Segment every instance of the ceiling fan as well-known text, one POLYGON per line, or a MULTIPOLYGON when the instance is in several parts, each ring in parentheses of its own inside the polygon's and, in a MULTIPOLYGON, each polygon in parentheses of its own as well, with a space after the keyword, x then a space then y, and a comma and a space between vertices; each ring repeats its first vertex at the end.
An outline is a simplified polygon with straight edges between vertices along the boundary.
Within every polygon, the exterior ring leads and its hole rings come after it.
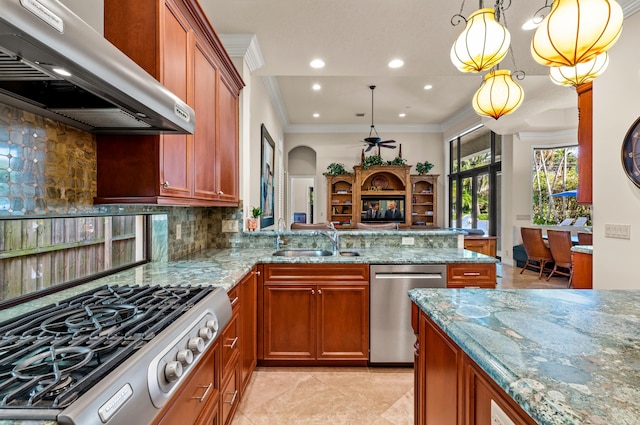
POLYGON ((372 148, 377 147, 380 149, 380 147, 395 149, 396 146, 389 145, 397 142, 394 140, 388 140, 382 141, 377 132, 374 125, 374 109, 373 111, 374 103, 373 99, 374 93, 375 85, 368 86, 371 90, 372 105, 371 120, 371 127, 369 137, 364 138, 363 140, 368 146, 365 152, 369 152, 372 148), (375 132, 375 136, 371 136, 373 132, 375 132))

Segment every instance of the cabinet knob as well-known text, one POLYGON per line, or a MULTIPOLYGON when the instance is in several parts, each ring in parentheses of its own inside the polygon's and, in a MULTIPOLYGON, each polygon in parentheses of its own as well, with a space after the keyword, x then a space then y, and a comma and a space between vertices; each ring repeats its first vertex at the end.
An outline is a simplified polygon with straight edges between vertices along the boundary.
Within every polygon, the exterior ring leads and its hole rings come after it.
POLYGON ((224 193, 221 189, 220 191, 217 192, 217 194, 219 197, 225 194, 224 193))
POLYGON ((260 276, 261 274, 261 272, 260 271, 256 271, 255 274, 256 276, 260 276))
POLYGON ((318 291, 319 296, 320 295, 322 294, 322 293, 320 289, 318 291))
POLYGON ((169 183, 168 181, 164 181, 162 184, 163 189, 164 188, 168 188, 170 184, 169 183))
POLYGON ((311 294, 314 295, 315 295, 315 290, 311 290, 311 294))

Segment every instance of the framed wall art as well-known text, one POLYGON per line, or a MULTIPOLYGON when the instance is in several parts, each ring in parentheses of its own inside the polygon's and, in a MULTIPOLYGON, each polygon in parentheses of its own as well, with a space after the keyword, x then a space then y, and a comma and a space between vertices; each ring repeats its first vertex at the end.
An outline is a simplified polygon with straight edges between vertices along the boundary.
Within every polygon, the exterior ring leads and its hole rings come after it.
POLYGON ((274 183, 275 161, 275 144, 264 124, 261 124, 261 196, 260 205, 262 212, 260 227, 263 228, 274 224, 274 183))

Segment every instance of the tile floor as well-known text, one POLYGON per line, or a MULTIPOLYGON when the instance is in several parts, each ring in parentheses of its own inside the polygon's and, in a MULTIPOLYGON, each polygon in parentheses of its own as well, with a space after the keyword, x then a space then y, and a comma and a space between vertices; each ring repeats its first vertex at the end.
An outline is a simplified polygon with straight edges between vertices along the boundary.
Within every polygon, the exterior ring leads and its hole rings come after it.
MULTIPOLYGON (((231 425, 408 425, 413 425, 413 369, 363 368, 270 368, 258 367, 255 372, 231 425)), ((545 274, 539 281, 537 272, 526 270, 521 276, 519 268, 501 264, 498 268, 498 288, 567 288, 568 277, 554 277, 547 283, 545 274)))

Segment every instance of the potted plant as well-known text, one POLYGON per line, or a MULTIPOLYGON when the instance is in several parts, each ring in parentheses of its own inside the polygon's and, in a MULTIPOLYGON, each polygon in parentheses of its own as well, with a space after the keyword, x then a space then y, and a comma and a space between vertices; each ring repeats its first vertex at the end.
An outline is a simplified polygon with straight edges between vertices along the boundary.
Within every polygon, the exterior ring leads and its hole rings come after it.
POLYGON ((382 158, 380 155, 374 154, 367 157, 365 157, 361 164, 364 169, 368 169, 370 167, 380 165, 386 165, 386 163, 382 158))
POLYGON ((328 176, 345 175, 352 174, 345 169, 343 164, 339 163, 332 163, 327 166, 327 171, 323 173, 323 175, 328 176))
POLYGON ((398 156, 393 159, 394 160, 388 161, 388 165, 393 166, 402 166, 406 165, 406 160, 400 156, 398 156))
POLYGON ((418 174, 423 175, 428 174, 431 169, 432 169, 434 165, 428 161, 423 161, 425 162, 420 162, 416 163, 416 170, 418 174))
POLYGON ((263 213, 262 209, 258 207, 252 207, 251 212, 251 217, 247 219, 247 229, 250 231, 256 231, 258 227, 258 220, 259 218, 263 213))

